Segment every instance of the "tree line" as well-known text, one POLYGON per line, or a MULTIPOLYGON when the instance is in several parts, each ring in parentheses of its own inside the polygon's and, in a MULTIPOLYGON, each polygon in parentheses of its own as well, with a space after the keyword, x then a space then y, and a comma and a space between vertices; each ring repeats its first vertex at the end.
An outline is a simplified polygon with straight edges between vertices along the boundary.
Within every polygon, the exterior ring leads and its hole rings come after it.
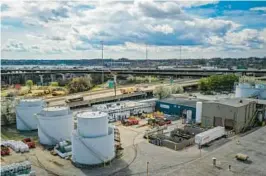
POLYGON ((239 78, 239 77, 233 74, 229 74, 227 75, 213 75, 209 77, 205 78, 201 78, 199 82, 199 86, 200 90, 204 93, 219 92, 223 91, 227 91, 231 92, 233 89, 236 81, 237 83, 239 78))

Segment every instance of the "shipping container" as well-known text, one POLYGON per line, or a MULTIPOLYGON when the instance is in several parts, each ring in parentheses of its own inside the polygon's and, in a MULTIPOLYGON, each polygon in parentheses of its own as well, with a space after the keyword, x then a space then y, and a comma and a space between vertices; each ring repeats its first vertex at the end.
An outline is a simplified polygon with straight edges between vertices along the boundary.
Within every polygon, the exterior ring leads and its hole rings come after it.
POLYGON ((217 139, 226 135, 225 130, 225 128, 223 127, 219 126, 214 128, 198 134, 195 137, 195 143, 200 147, 209 143, 212 141, 217 139))

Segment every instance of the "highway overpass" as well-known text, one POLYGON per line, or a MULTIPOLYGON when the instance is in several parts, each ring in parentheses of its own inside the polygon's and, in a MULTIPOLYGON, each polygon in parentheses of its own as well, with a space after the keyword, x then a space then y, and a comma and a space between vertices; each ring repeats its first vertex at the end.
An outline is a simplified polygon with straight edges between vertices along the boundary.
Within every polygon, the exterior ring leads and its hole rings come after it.
POLYGON ((141 69, 102 69, 104 70, 96 69, 59 69, 61 68, 55 69, 27 69, 21 68, 23 69, 5 69, 1 70, 1 77, 2 83, 7 84, 25 83, 26 80, 31 79, 38 80, 34 82, 42 82, 40 83, 47 82, 42 80, 46 79, 49 82, 56 81, 56 77, 61 77, 64 81, 65 75, 70 74, 78 75, 91 74, 102 74, 102 71, 106 75, 113 73, 120 75, 148 75, 161 76, 184 77, 191 77, 196 78, 207 77, 212 75, 231 74, 231 73, 241 75, 264 76, 266 76, 266 70, 228 70, 216 69, 212 70, 196 69, 167 69, 163 70, 155 69, 145 69, 147 70, 141 69), (20 80, 18 81, 11 81, 13 80, 20 80))

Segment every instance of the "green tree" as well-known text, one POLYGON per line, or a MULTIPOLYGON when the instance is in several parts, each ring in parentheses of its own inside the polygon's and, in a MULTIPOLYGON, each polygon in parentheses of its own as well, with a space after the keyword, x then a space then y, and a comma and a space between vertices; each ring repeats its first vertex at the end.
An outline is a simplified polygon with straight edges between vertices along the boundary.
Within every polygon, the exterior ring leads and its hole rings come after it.
POLYGON ((238 80, 238 78, 236 75, 232 74, 227 74, 229 75, 214 75, 207 78, 204 78, 200 79, 199 83, 199 87, 202 92, 208 92, 213 91, 217 92, 222 91, 231 91, 234 87, 235 82, 239 81, 238 80))
POLYGON ((164 86, 159 86, 155 88, 153 92, 153 95, 158 98, 161 99, 166 98, 170 96, 172 92, 171 93, 171 88, 167 86, 168 87, 164 86))
POLYGON ((171 93, 176 94, 185 92, 184 91, 184 90, 182 86, 175 84, 176 85, 172 85, 171 88, 171 93))
POLYGON ((33 85, 33 81, 31 80, 27 80, 26 82, 26 86, 28 86, 31 91, 33 85))
POLYGON ((86 76, 86 77, 73 78, 69 83, 67 86, 67 87, 69 91, 69 93, 74 93, 81 92, 89 90, 93 86, 91 77, 90 76, 86 76))

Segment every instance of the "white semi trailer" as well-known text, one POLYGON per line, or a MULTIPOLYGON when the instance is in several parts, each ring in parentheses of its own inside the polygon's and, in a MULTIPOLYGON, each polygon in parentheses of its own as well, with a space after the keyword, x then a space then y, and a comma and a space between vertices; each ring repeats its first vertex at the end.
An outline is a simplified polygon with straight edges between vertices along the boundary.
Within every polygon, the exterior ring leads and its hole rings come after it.
POLYGON ((214 128, 198 134, 195 137, 195 142, 199 147, 200 149, 201 147, 201 146, 205 145, 216 139, 217 139, 226 135, 225 130, 225 128, 220 126, 214 128))

